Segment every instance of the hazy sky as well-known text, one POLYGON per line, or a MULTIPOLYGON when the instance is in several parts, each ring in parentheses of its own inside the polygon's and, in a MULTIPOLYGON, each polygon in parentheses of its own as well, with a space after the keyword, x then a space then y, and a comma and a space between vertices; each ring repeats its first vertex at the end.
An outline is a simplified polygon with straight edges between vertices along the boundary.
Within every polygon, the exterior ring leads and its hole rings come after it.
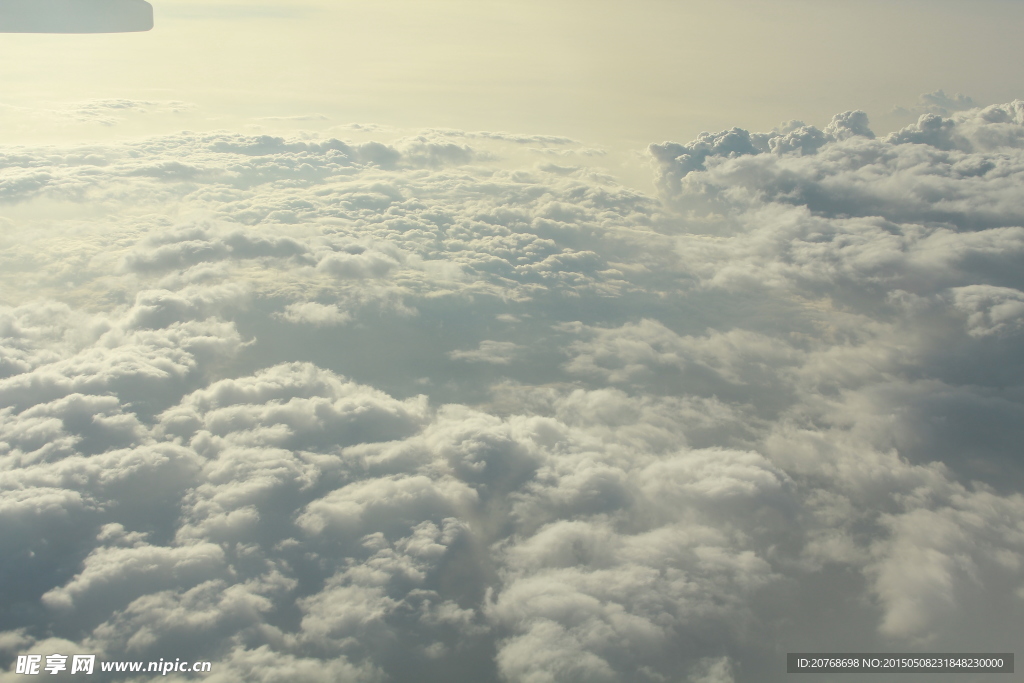
MULTIPOLYGON (((981 103, 1008 101, 1018 94, 1022 76, 1015 35, 1024 18, 1024 4, 1011 0, 783 1, 768 3, 739 0, 598 0, 583 2, 399 0, 275 3, 156 1, 156 28, 145 34, 67 36, 7 35, 0 46, 3 103, 33 107, 44 103, 94 99, 179 100, 197 107, 186 117, 188 126, 203 129, 271 116, 325 115, 333 123, 368 122, 403 127, 445 127, 570 135, 601 146, 644 145, 653 140, 678 139, 733 125, 764 131, 793 117, 823 126, 836 111, 864 108, 882 130, 906 123, 886 116, 895 105, 911 106, 922 92, 962 92, 981 103)), ((139 128, 174 128, 175 122, 148 121, 139 128)))
MULTIPOLYGON (((159 676, 164 682, 257 683, 782 683, 787 652, 1012 652, 1024 631, 1024 138, 1018 2, 816 2, 345 2, 299 5, 156 2, 156 28, 136 35, 0 35, 0 522, 0 683, 20 682, 19 655, 96 654, 100 661, 210 660, 211 674, 159 676)), ((877 675, 820 675, 806 681, 868 683, 877 675)), ((953 674, 928 681, 990 682, 990 675, 953 674)), ((97 681, 157 680, 97 670, 97 681)))

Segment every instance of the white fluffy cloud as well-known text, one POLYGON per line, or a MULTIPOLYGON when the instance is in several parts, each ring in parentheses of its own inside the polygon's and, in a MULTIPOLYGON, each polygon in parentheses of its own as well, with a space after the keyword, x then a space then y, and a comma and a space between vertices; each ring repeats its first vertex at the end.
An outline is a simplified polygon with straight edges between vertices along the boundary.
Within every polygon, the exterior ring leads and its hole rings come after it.
POLYGON ((1024 472, 1017 457, 1023 424, 1024 103, 952 113, 935 111, 890 136, 875 136, 862 112, 841 113, 823 130, 793 120, 766 134, 735 129, 651 148, 661 199, 632 191, 592 168, 547 165, 548 152, 578 147, 567 138, 430 130, 386 144, 210 133, 73 149, 6 149, 0 199, 10 208, 0 274, 10 304, 0 309, 0 649, 5 657, 57 647, 113 659, 213 660, 212 681, 684 681, 703 683, 782 680, 782 652, 801 650, 1012 650, 1024 600, 1024 472))

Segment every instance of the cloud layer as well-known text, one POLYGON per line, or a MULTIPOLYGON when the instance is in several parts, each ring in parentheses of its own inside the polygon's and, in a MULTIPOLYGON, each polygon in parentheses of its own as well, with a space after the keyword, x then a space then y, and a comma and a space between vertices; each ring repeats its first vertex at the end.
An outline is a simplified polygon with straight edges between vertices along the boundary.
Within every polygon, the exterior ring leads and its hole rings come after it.
POLYGON ((1024 269, 1024 102, 943 115, 930 113, 889 136, 875 136, 863 112, 841 113, 823 130, 792 121, 767 134, 734 129, 650 148, 661 197, 628 190, 586 161, 588 151, 563 138, 432 130, 387 144, 191 133, 107 146, 3 150, 0 197, 9 215, 0 272, 11 305, 0 309, 0 597, 0 644, 8 665, 19 652, 94 652, 107 660, 211 659, 213 681, 776 681, 786 651, 1010 651, 1024 621, 1024 472, 1018 456, 1024 413, 1024 269), (577 166, 548 164, 552 148, 577 166), (537 164, 507 161, 524 150, 537 164))

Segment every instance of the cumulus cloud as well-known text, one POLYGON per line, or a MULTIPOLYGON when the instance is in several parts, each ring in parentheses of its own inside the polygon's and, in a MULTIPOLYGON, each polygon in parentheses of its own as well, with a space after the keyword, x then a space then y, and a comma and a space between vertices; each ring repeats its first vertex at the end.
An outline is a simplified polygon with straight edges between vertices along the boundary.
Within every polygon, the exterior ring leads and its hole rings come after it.
POLYGON ((102 660, 212 660, 212 680, 315 681, 782 681, 785 651, 1012 651, 1024 593, 1024 469, 1017 458, 1022 431, 1024 252, 1024 103, 926 114, 900 131, 876 136, 862 111, 841 112, 823 130, 792 120, 765 134, 735 128, 650 147, 661 197, 648 197, 587 166, 518 166, 501 151, 575 149, 576 142, 558 137, 429 130, 386 144, 204 132, 84 148, 4 149, 2 201, 17 206, 0 269, 8 304, 0 310, 0 666, 29 651, 96 652, 102 660))
POLYGON ((507 365, 512 361, 520 345, 510 342, 505 342, 490 340, 483 340, 476 350, 456 350, 449 353, 450 358, 472 362, 481 362, 502 365, 507 365))
POLYGON ((345 311, 340 310, 338 306, 333 304, 326 305, 310 301, 305 302, 296 302, 288 305, 282 315, 284 320, 294 323, 305 323, 317 326, 326 326, 341 325, 351 320, 351 316, 345 311))
POLYGON ((905 107, 899 106, 894 108, 893 113, 917 116, 927 113, 936 114, 943 116, 947 116, 954 112, 975 108, 977 104, 971 97, 958 93, 951 96, 946 94, 944 90, 941 89, 921 95, 917 104, 912 107, 905 107))

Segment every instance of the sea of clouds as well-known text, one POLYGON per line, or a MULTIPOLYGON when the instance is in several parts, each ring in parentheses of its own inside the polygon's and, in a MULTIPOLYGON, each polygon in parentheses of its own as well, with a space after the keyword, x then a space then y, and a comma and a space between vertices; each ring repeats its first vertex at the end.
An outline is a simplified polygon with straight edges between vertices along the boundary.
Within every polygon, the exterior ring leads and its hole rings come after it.
POLYGON ((379 681, 644 682, 728 683, 782 681, 787 651, 1013 651, 1024 623, 1024 101, 948 114, 930 113, 890 136, 875 136, 863 111, 839 114, 824 130, 792 121, 767 134, 734 129, 649 149, 659 196, 628 189, 594 166, 592 152, 565 138, 431 131, 387 143, 188 132, 106 145, 0 149, 0 284, 10 305, 0 308, 0 661, 12 682, 16 654, 97 653, 101 660, 211 660, 210 683, 379 681))

